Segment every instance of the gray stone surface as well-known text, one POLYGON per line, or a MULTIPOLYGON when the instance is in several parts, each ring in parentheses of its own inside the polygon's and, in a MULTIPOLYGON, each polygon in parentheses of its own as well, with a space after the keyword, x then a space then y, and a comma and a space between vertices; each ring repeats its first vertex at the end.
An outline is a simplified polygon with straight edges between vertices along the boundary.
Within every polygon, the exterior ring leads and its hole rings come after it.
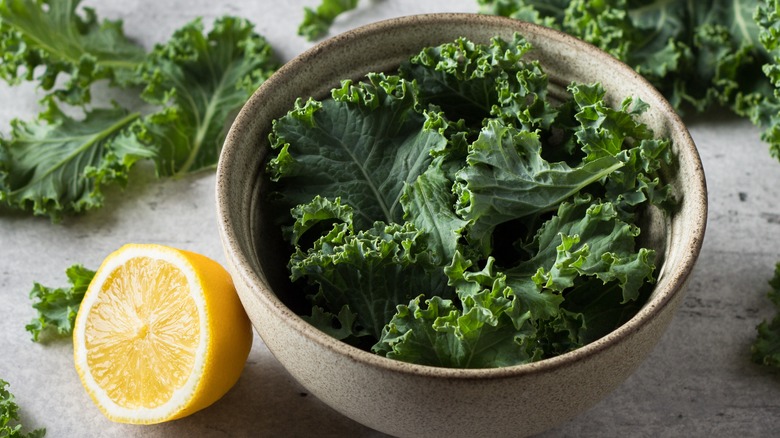
MULTIPOLYGON (((549 432, 547 437, 660 436, 755 437, 776 436, 780 428, 780 373, 750 363, 749 350, 758 323, 772 314, 764 292, 780 252, 777 245, 780 228, 780 163, 770 158, 756 127, 722 113, 687 119, 703 158, 710 194, 710 217, 702 254, 683 304, 668 331, 650 357, 621 387, 591 410, 549 432)), ((0 216, 0 378, 9 381, 27 427, 47 427, 49 437, 108 437, 381 436, 326 407, 291 378, 256 336, 246 369, 237 385, 218 403, 188 418, 162 425, 134 426, 111 423, 102 416, 81 387, 72 362, 72 348, 68 341, 34 344, 23 327, 34 315, 27 295, 34 281, 53 286, 65 284, 64 270, 74 262, 96 268, 104 257, 126 242, 157 242, 196 251, 225 262, 216 229, 213 173, 207 172, 175 180, 156 180, 148 166, 136 166, 127 189, 107 189, 105 208, 55 225, 45 219, 4 212, 0 216)), ((233 14, 251 19, 286 61, 312 45, 295 34, 304 5, 316 6, 317 0, 207 2, 203 0, 177 1, 126 0, 118 1, 85 1, 103 17, 124 20, 126 33, 147 47, 167 39, 173 30, 198 15, 208 24, 218 15, 233 14)), ((337 20, 333 33, 383 18, 422 12, 476 10, 476 0, 444 1, 361 1, 361 8, 337 20)), ((38 111, 36 90, 28 86, 13 87, 0 85, 0 133, 7 134, 11 118, 30 119, 38 111)), ((125 98, 102 95, 101 99, 125 98)))

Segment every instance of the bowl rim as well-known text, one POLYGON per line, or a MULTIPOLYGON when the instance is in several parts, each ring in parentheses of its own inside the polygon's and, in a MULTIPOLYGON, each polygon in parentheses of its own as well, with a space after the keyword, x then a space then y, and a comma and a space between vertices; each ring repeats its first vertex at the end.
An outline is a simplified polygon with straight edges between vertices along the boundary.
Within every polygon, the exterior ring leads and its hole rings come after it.
POLYGON ((632 334, 639 331, 668 305, 681 290, 690 276, 701 249, 707 222, 707 192, 703 166, 694 142, 682 120, 663 95, 648 81, 627 65, 593 45, 560 31, 532 23, 505 17, 472 13, 430 13, 395 17, 363 25, 321 41, 288 61, 257 89, 238 114, 227 135, 217 168, 216 200, 218 225, 226 256, 235 267, 235 273, 252 291, 253 295, 284 319, 298 335, 350 360, 391 372, 463 380, 500 379, 551 371, 569 366, 576 362, 592 359, 600 352, 623 342, 632 334), (693 205, 698 206, 695 216, 700 219, 698 227, 685 242, 688 249, 680 258, 678 267, 667 287, 651 297, 633 317, 610 333, 575 350, 553 357, 530 363, 494 368, 449 368, 409 363, 384 357, 358 348, 338 340, 312 326, 291 310, 269 288, 257 286, 262 282, 245 255, 233 243, 239 241, 229 211, 228 195, 221 193, 227 185, 222 183, 232 174, 228 169, 235 164, 235 146, 242 131, 250 126, 254 108, 262 104, 263 95, 286 76, 303 68, 306 63, 354 40, 406 26, 439 25, 443 24, 484 25, 515 28, 518 33, 531 31, 543 37, 574 45, 595 58, 606 68, 618 70, 636 80, 646 94, 653 96, 671 127, 669 137, 673 132, 685 141, 674 145, 678 150, 685 149, 693 171, 691 184, 686 185, 685 197, 693 197, 693 205))

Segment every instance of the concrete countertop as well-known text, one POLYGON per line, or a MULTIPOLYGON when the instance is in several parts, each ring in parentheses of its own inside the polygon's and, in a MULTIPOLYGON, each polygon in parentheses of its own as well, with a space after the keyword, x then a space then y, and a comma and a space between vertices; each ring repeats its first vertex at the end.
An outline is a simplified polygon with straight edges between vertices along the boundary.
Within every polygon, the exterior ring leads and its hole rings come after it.
MULTIPOLYGON (((709 191, 710 209, 706 239, 685 299, 665 336, 645 363, 619 388, 592 409, 542 436, 551 437, 657 437, 661 436, 754 437, 776 436, 780 428, 780 372, 750 363, 749 353, 756 325, 773 314, 765 293, 780 251, 780 163, 769 156, 768 149, 751 123, 726 114, 715 113, 686 119, 703 159, 709 191)), ((218 403, 187 418, 162 425, 136 426, 113 423, 103 417, 84 391, 74 369, 70 341, 34 344, 23 327, 35 316, 28 295, 34 281, 50 286, 66 286, 65 269, 76 262, 95 269, 106 255, 127 242, 155 242, 197 251, 225 263, 216 227, 213 171, 174 180, 156 180, 148 166, 136 166, 126 189, 107 188, 105 208, 53 225, 48 219, 7 212, 0 213, 0 379, 8 380, 27 430, 45 426, 48 437, 224 437, 257 436, 382 437, 331 409, 306 392, 279 364, 256 335, 246 368, 237 385, 218 403)), ((228 13, 250 19, 274 47, 281 60, 286 61, 313 45, 295 34, 305 6, 317 6, 318 0, 212 2, 201 0, 159 2, 150 0, 96 1, 83 2, 95 8, 100 18, 123 19, 126 34, 146 47, 168 40, 173 30, 200 15, 207 26, 217 17, 228 13)), ((331 32, 336 33, 383 18, 425 12, 476 12, 477 0, 394 1, 362 0, 359 9, 339 18, 331 32)), ((11 88, 3 83, 0 87, 0 132, 7 135, 11 118, 31 119, 37 113, 39 92, 28 85, 11 88)))

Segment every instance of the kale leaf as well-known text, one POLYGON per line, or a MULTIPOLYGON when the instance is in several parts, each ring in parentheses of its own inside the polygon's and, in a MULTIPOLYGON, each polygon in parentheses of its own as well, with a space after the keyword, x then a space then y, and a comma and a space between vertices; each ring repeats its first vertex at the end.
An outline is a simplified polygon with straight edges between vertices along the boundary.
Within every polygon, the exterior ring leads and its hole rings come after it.
POLYGON ((316 9, 304 7, 304 17, 298 28, 298 34, 305 37, 307 40, 312 41, 326 35, 335 19, 340 15, 357 7, 359 0, 322 0, 316 9))
POLYGON ((20 210, 30 210, 37 215, 47 215, 54 220, 60 220, 65 213, 82 212, 101 206, 103 202, 101 189, 103 185, 113 182, 125 183, 131 166, 138 160, 153 157, 154 153, 135 136, 129 133, 129 128, 141 118, 140 113, 128 113, 123 108, 97 109, 90 111, 81 119, 76 119, 63 113, 54 102, 50 100, 47 110, 39 115, 39 119, 33 122, 13 121, 10 138, 0 137, 0 200, 20 210))
POLYGON ((33 308, 37 310, 39 316, 26 325, 26 330, 32 334, 33 341, 37 342, 47 336, 66 336, 71 334, 78 309, 91 282, 96 272, 77 264, 68 268, 65 272, 71 287, 63 288, 51 288, 43 286, 36 282, 30 293, 30 298, 34 301, 33 308))
POLYGON ((134 71, 145 57, 144 49, 131 41, 124 35, 122 22, 106 20, 99 24, 94 8, 83 8, 81 16, 77 11, 80 1, 30 0, 3 0, 0 4, 0 51, 3 55, 0 67, 0 77, 12 84, 25 80, 37 80, 41 88, 48 91, 56 87, 62 74, 65 78, 61 88, 51 91, 52 95, 68 103, 78 105, 91 101, 90 87, 96 80, 106 79, 123 87, 134 82, 134 71), (36 79, 36 71, 41 72, 36 79))
POLYGON ((57 82, 63 86, 50 92, 43 100, 44 109, 35 121, 13 121, 10 136, 0 138, 0 200, 10 207, 50 217, 57 222, 66 214, 85 212, 103 205, 101 187, 112 182, 126 183, 131 168, 138 160, 154 160, 158 176, 176 176, 215 166, 231 120, 254 90, 279 67, 270 46, 247 20, 228 16, 217 19, 208 34, 198 18, 174 32, 170 40, 147 53, 124 36, 121 22, 98 22, 94 10, 84 7, 81 15, 76 11, 80 2, 0 0, 0 46, 3 51, 0 76, 11 84, 36 79, 44 90, 52 90, 57 82), (108 80, 112 86, 129 91, 143 89, 140 97, 155 109, 149 114, 118 107, 90 108, 90 88, 99 80, 108 80), (63 104, 76 105, 85 116, 76 118, 63 104))
POLYGON ((756 363, 776 367, 780 367, 780 262, 775 267, 774 277, 769 281, 770 289, 767 295, 774 307, 777 313, 770 321, 764 321, 757 326, 758 335, 752 346, 752 360, 756 363))
POLYGON ((28 433, 23 433, 22 429, 22 425, 18 423, 19 417, 19 408, 15 401, 14 395, 7 389, 9 383, 0 378, 0 436, 10 438, 41 438, 45 436, 45 429, 37 429, 28 433))

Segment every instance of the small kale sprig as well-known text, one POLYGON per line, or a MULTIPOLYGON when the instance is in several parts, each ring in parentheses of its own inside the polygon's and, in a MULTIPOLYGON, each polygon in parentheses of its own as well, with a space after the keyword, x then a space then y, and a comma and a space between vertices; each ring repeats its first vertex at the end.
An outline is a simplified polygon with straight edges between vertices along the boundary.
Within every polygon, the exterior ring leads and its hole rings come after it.
POLYGON ((307 40, 312 41, 326 35, 334 21, 338 16, 357 7, 359 0, 322 0, 316 9, 304 7, 304 17, 298 28, 298 34, 305 37, 307 40))
POLYGON ((33 341, 38 342, 44 339, 64 336, 68 336, 72 333, 74 321, 81 302, 96 272, 85 268, 77 263, 66 270, 66 275, 71 286, 62 288, 52 288, 44 286, 36 282, 30 293, 30 297, 33 301, 32 307, 38 312, 38 316, 25 326, 26 330, 32 334, 33 341))
POLYGON ((45 436, 45 429, 37 429, 28 433, 22 432, 23 426, 18 423, 19 419, 18 406, 15 401, 14 395, 7 389, 9 383, 4 380, 0 379, 0 437, 9 438, 41 438, 45 436))
POLYGON ((776 367, 780 367, 780 262, 775 267, 774 277, 769 281, 770 289, 767 295, 777 314, 770 320, 765 320, 757 326, 758 335, 752 346, 752 360, 756 363, 776 367))

